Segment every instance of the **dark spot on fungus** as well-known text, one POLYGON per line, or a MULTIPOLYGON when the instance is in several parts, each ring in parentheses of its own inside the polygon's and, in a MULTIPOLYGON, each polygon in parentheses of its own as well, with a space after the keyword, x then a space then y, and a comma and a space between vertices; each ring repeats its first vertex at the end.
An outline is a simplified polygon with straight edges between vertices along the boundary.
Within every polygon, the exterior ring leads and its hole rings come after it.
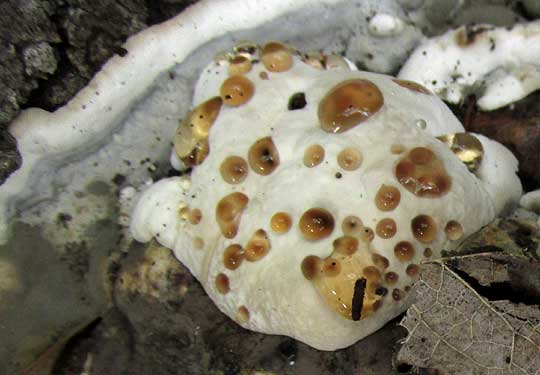
POLYGON ((305 95, 303 92, 299 92, 292 95, 289 100, 288 105, 288 110, 297 110, 301 109, 305 107, 307 103, 306 102, 305 95))
POLYGON ((365 293, 367 280, 365 278, 361 278, 355 281, 354 292, 352 302, 352 320, 357 321, 361 319, 361 315, 363 304, 364 295, 365 293))

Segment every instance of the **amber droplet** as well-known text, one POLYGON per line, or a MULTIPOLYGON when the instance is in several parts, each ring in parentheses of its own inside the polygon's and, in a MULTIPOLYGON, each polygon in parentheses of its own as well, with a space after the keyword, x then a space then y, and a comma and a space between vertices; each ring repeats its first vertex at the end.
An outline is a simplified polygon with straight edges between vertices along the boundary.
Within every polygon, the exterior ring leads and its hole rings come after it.
POLYGON ((392 238, 395 234, 397 230, 397 226, 394 220, 390 218, 384 218, 377 223, 376 230, 377 235, 382 238, 389 239, 387 238, 392 238))
POLYGON ((241 216, 249 201, 249 198, 244 194, 237 191, 226 196, 219 201, 216 208, 216 220, 223 235, 227 238, 234 238, 237 234, 241 216))
POLYGON ((401 195, 400 191, 395 187, 383 184, 379 189, 376 195, 375 200, 376 205, 379 210, 384 211, 391 211, 395 209, 400 203, 401 195))
POLYGON ((309 240, 320 240, 329 237, 333 231, 335 223, 332 214, 328 211, 322 208, 312 208, 305 212, 300 219, 299 224, 300 231, 305 238, 309 240))
POLYGON ((262 51, 261 60, 264 65, 266 69, 272 72, 283 72, 289 70, 293 65, 293 58, 289 48, 282 44, 278 42, 269 42, 263 47, 262 51))
POLYGON ((185 206, 181 208, 180 207, 179 213, 180 217, 184 220, 188 220, 190 212, 190 211, 189 207, 185 206))
POLYGON ((411 222, 411 229, 415 238, 419 241, 423 243, 429 243, 433 242, 437 235, 437 226, 434 220, 430 216, 426 215, 417 215, 411 222))
POLYGON ((462 225, 458 222, 454 220, 450 220, 446 225, 445 228, 445 232, 448 239, 453 241, 458 240, 462 238, 464 233, 462 225))
POLYGON ((200 209, 194 209, 189 211, 188 219, 190 223, 194 225, 199 224, 202 218, 202 213, 200 209))
POLYGON ((341 270, 341 265, 339 261, 333 258, 329 257, 324 260, 322 264, 322 270, 323 276, 328 277, 334 277, 339 275, 341 270))
POLYGON ((350 236, 344 236, 336 239, 333 243, 334 251, 343 255, 351 255, 355 253, 358 249, 359 245, 359 241, 355 238, 350 236))
POLYGON ((402 262, 410 261, 414 256, 415 252, 414 247, 410 242, 406 241, 402 241, 398 243, 397 243, 394 248, 394 253, 397 259, 401 261, 402 262))
POLYGON ((250 147, 248 154, 248 159, 250 167, 254 170, 255 173, 262 175, 269 175, 279 166, 280 160, 278 151, 271 137, 266 137, 258 140, 250 147))
POLYGON ((434 153, 430 149, 423 147, 417 147, 413 149, 412 149, 409 154, 409 158, 414 164, 419 165, 425 165, 430 163, 435 157, 434 153))
POLYGON ((370 81, 362 79, 354 79, 345 81, 332 88, 319 103, 318 112, 319 121, 322 129, 330 133, 342 133, 352 128, 365 121, 373 115, 378 112, 384 103, 383 94, 375 84, 370 81))
POLYGON ((362 162, 363 158, 361 152, 354 148, 350 147, 346 148, 339 153, 337 158, 338 164, 343 169, 348 171, 352 171, 358 169, 362 162))
POLYGON ((359 234, 360 238, 361 239, 366 242, 370 242, 373 240, 375 235, 373 230, 371 228, 367 227, 363 227, 359 234))
POLYGON ((321 272, 322 264, 322 260, 318 256, 310 255, 303 259, 301 266, 302 272, 304 276, 307 280, 311 280, 317 276, 321 272))
POLYGON ((259 228, 252 236, 248 242, 246 246, 245 252, 245 256, 246 260, 253 262, 261 259, 267 254, 271 247, 270 241, 267 234, 265 230, 259 228))
POLYGON ((312 145, 305 149, 303 161, 305 166, 309 168, 311 168, 318 165, 323 161, 325 156, 325 152, 323 147, 319 145, 312 145))
POLYGON ((292 225, 292 219, 290 215, 285 212, 279 212, 275 214, 274 214, 271 219, 271 227, 274 232, 280 234, 287 233, 290 229, 292 225))
POLYGON ((438 137, 437 138, 447 145, 454 153, 467 167, 472 172, 477 171, 480 166, 483 159, 484 153, 483 145, 482 144, 477 137, 469 133, 457 133, 453 134, 449 134, 438 137))
POLYGON ((194 247, 199 250, 203 249, 204 245, 204 240, 200 237, 195 237, 194 240, 194 247))
POLYGON ((424 257, 428 258, 432 256, 433 254, 432 249, 428 247, 424 249, 424 254, 423 252, 424 257))
POLYGON ((210 129, 214 123, 221 109, 222 101, 220 97, 214 97, 203 103, 194 109, 186 116, 177 129, 174 139, 174 148, 177 155, 187 166, 193 166, 201 164, 205 159, 209 152, 208 138, 210 129))
POLYGON ((389 260, 385 257, 379 254, 374 253, 373 255, 372 253, 372 260, 376 267, 383 270, 389 267, 389 260))
POLYGON ((407 275, 411 277, 417 277, 420 272, 420 268, 418 265, 414 264, 409 264, 411 265, 407 266, 406 271, 407 275))
POLYGON ((240 75, 234 75, 229 78, 223 82, 220 91, 220 95, 224 103, 230 106, 236 107, 246 103, 253 97, 255 90, 254 84, 250 80, 244 76, 240 75))
POLYGON ((416 82, 408 80, 394 79, 393 78, 393 82, 394 82, 400 86, 408 89, 412 91, 428 95, 432 95, 432 92, 428 89, 422 85, 416 82))
POLYGON ((241 324, 246 324, 248 321, 249 323, 250 315, 249 310, 244 306, 240 306, 238 309, 237 317, 237 321, 241 324))
POLYGON ((364 268, 362 272, 364 277, 370 282, 376 283, 380 281, 381 277, 381 274, 377 267, 373 266, 369 266, 364 268))
POLYGON ((396 301, 400 301, 405 298, 405 292, 401 290, 396 288, 397 289, 393 289, 392 294, 392 298, 396 301))
POLYGON ((451 179, 447 172, 443 163, 432 150, 424 147, 418 147, 413 149, 396 164, 395 175, 398 181, 408 190, 417 196, 429 198, 436 198, 444 195, 450 190, 451 184, 451 179))
POLYGON ((404 145, 400 144, 392 144, 390 149, 391 153, 396 155, 398 154, 402 154, 404 151, 405 153, 406 148, 404 145))
POLYGON ((229 71, 229 75, 233 76, 236 75, 240 75, 248 73, 251 69, 252 67, 252 63, 250 59, 245 56, 239 55, 237 55, 230 60, 229 71))
POLYGON ((384 277, 386 283, 390 285, 392 285, 398 282, 399 278, 398 274, 394 272, 390 271, 392 272, 387 272, 384 277))
POLYGON ((360 235, 363 230, 363 224, 360 218, 356 216, 348 216, 343 220, 342 225, 342 230, 345 235, 356 236, 360 236, 360 235))
POLYGON ((245 256, 243 248, 238 244, 232 244, 227 247, 223 255, 223 261, 226 268, 230 270, 235 270, 241 265, 243 261, 245 256))
POLYGON ((228 156, 222 163, 220 167, 220 171, 221 175, 225 182, 232 184, 238 184, 244 181, 248 174, 248 166, 246 161, 242 157, 236 156, 228 156))
POLYGON ((219 293, 223 294, 227 294, 230 290, 229 279, 225 274, 221 273, 219 273, 216 278, 215 283, 217 289, 219 293))

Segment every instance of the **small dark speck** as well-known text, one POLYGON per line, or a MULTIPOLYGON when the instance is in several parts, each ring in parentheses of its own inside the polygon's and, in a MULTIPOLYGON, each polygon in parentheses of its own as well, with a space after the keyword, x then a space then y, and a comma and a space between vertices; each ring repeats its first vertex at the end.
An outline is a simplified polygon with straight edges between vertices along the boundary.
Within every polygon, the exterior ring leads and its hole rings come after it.
POLYGON ((169 71, 168 73, 169 79, 174 80, 176 76, 174 72, 173 71, 169 71))
POLYGON ((342 173, 338 172, 335 174, 335 176, 337 179, 341 179, 342 177, 342 173))
POLYGON ((437 80, 433 80, 432 83, 434 85, 438 84, 437 83, 437 80))
POLYGON ((120 186, 126 181, 126 176, 125 176, 121 174, 117 174, 113 177, 112 181, 115 185, 120 186))
POLYGON ((191 196, 192 199, 195 199, 196 197, 195 193, 194 195, 191 196))
POLYGON ((423 50, 425 51, 422 51, 422 55, 425 56, 427 55, 427 51, 423 50))
POLYGON ((115 53, 122 57, 126 56, 128 54, 128 50, 120 46, 115 49, 115 53))

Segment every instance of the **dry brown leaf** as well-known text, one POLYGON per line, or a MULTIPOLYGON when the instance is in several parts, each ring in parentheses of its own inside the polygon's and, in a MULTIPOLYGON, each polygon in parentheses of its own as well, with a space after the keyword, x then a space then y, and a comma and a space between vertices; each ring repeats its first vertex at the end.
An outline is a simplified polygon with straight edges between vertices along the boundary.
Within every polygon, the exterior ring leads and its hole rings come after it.
POLYGON ((460 275, 464 269, 473 269, 483 284, 505 281, 504 270, 493 268, 495 261, 491 258, 493 254, 477 254, 450 259, 453 269, 458 261, 458 272, 451 268, 443 260, 425 264, 420 279, 413 289, 417 299, 408 311, 401 323, 410 332, 398 354, 398 360, 418 367, 436 369, 447 374, 476 374, 480 375, 511 374, 540 374, 540 308, 536 305, 515 304, 508 301, 490 301, 481 295, 460 275))

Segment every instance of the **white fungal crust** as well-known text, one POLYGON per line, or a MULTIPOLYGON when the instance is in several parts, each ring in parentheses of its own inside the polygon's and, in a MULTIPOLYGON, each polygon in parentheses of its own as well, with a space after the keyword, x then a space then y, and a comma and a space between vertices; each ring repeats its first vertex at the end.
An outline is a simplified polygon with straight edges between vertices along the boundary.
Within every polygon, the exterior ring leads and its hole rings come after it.
POLYGON ((517 24, 509 28, 499 28, 489 25, 464 26, 447 32, 441 36, 428 39, 413 52, 398 74, 400 78, 417 81, 421 83, 445 100, 454 103, 459 103, 467 94, 474 93, 479 97, 477 103, 482 110, 493 110, 519 100, 540 87, 540 20, 524 24, 517 24))
MULTIPOLYGON (((192 128, 198 143, 182 142, 177 145, 183 162, 194 166, 190 185, 185 179, 171 178, 158 182, 142 195, 134 212, 131 228, 135 239, 146 241, 153 237, 172 250, 199 280, 210 297, 223 312, 246 328, 266 333, 288 335, 324 351, 346 347, 375 331, 407 308, 409 300, 408 290, 418 275, 418 264, 427 257, 438 257, 442 248, 450 249, 494 218, 500 208, 517 198, 499 193, 506 180, 514 190, 520 187, 513 164, 498 171, 496 179, 487 171, 477 178, 446 145, 435 137, 445 134, 464 132, 462 126, 441 101, 420 85, 377 74, 343 69, 326 69, 280 45, 272 47, 272 59, 254 59, 251 68, 239 78, 231 73, 227 62, 212 63, 203 73, 195 91, 195 103, 201 105, 180 125, 192 128), (216 107, 208 108, 221 93, 222 104, 213 123, 216 107), (207 139, 196 131, 199 127, 209 130, 207 139)), ((496 157, 490 144, 486 148, 486 161, 496 157)))

